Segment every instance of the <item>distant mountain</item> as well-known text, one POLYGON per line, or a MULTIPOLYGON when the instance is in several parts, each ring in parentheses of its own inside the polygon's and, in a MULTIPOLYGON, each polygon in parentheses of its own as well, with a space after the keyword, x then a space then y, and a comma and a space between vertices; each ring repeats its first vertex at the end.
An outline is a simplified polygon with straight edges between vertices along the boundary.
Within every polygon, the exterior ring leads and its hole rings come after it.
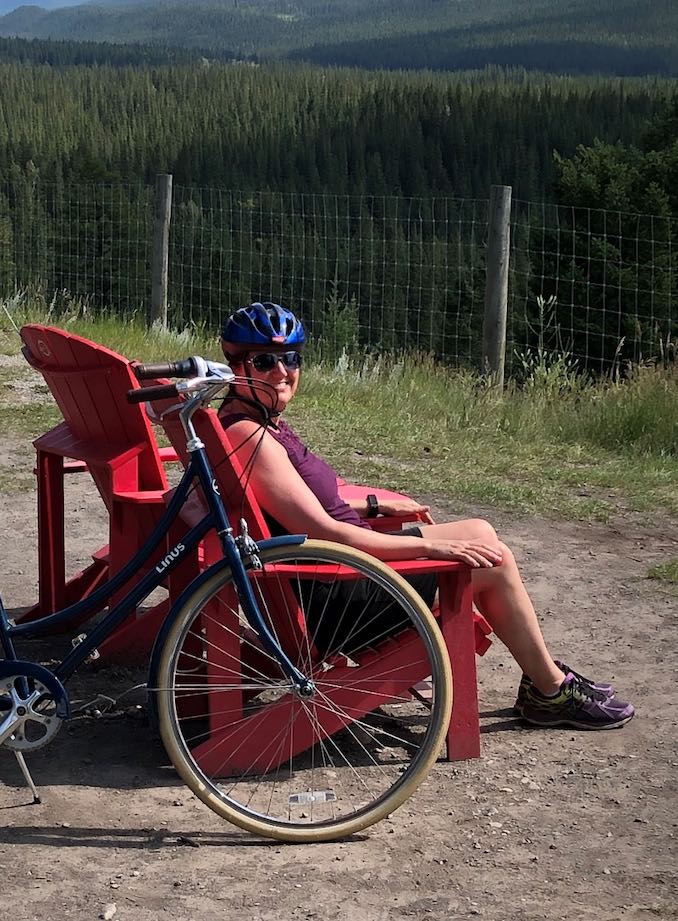
POLYGON ((122 43, 135 42, 233 53, 234 57, 265 59, 300 59, 315 63, 366 68, 451 70, 509 65, 558 73, 657 74, 678 76, 678 3, 673 0, 437 0, 205 0, 104 0, 63 8, 61 0, 43 0, 41 6, 22 6, 0 17, 0 36, 122 43))
MULTIPOLYGON (((91 3, 51 10, 35 6, 22 6, 0 18, 0 36, 11 37, 92 41, 156 43, 186 47, 223 49, 236 43, 244 55, 273 52, 282 34, 290 31, 288 22, 279 20, 278 16, 250 9, 243 10, 233 5, 233 1, 208 0, 204 3, 183 2, 135 3, 102 5, 91 3)), ((292 49, 298 46, 290 40, 285 47, 292 49)))
MULTIPOLYGON (((40 0, 40 3, 36 5, 33 9, 40 8, 44 10, 50 10, 67 6, 77 5, 77 0, 40 0)), ((21 0, 0 0, 0 15, 6 14, 24 5, 21 0)))

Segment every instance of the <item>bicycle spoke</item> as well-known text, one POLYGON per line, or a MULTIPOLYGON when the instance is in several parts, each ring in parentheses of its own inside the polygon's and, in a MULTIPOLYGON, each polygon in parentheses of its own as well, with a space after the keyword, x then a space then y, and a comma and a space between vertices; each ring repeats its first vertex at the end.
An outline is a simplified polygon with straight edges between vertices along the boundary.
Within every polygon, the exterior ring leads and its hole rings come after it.
POLYGON ((186 622, 177 624, 164 653, 161 704, 163 737, 190 787, 214 810, 246 828, 290 840, 325 840, 361 828, 391 812, 420 780, 439 753, 449 717, 449 699, 439 689, 449 690, 449 663, 430 614, 418 597, 383 565, 350 549, 310 541, 293 548, 278 547, 262 551, 263 569, 251 574, 251 582, 262 614, 274 638, 310 683, 297 685, 286 676, 237 603, 226 603, 235 590, 227 575, 204 587, 202 596, 186 603, 186 622), (432 676, 435 704, 429 709, 416 700, 409 689, 425 676, 432 676), (365 646, 354 649, 358 636, 368 640, 365 646))

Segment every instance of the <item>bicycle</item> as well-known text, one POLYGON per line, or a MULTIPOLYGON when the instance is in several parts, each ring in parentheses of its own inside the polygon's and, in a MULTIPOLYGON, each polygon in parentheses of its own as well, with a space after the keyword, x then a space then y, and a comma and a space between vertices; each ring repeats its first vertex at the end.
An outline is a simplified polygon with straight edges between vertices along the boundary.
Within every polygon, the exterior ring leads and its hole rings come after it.
POLYGON ((238 381, 228 365, 193 357, 177 363, 136 367, 139 380, 173 377, 178 381, 128 391, 130 402, 178 398, 170 410, 179 413, 190 460, 155 530, 131 560, 87 599, 26 624, 11 620, 0 598, 0 744, 13 751, 36 802, 40 797, 23 755, 50 743, 72 711, 65 683, 108 637, 198 546, 212 528, 218 536, 223 557, 193 580, 171 607, 156 640, 150 660, 147 687, 149 707, 170 760, 191 791, 218 815, 253 833, 289 842, 326 841, 351 835, 385 818, 414 792, 438 757, 450 719, 452 678, 446 647, 431 612, 409 583, 382 562, 350 547, 291 534, 254 543, 243 519, 236 536, 218 488, 215 471, 193 424, 193 415, 238 381), (113 595, 119 599, 89 631, 78 636, 71 651, 54 668, 17 657, 16 642, 104 611, 113 595), (122 588, 156 556, 196 484, 202 488, 208 512, 120 598, 122 588), (400 667, 389 665, 388 645, 394 632, 411 637, 412 662, 400 667), (348 580, 352 609, 337 610, 332 586, 348 580), (430 676, 431 698, 421 696, 412 687, 422 675, 430 676))

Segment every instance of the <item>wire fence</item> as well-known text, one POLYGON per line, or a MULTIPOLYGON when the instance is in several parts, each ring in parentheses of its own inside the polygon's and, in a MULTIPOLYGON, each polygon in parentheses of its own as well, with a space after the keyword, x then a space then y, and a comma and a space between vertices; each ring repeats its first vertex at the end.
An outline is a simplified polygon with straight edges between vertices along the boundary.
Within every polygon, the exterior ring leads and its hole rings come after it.
POLYGON ((674 350, 678 331, 678 269, 673 243, 678 227, 678 218, 516 201, 513 206, 511 256, 511 337, 516 351, 535 347, 570 353, 584 367, 602 372, 625 360, 637 363, 663 357, 674 350))
MULTIPOLYGON (((295 307, 331 356, 355 348, 424 350, 453 365, 481 366, 488 228, 488 200, 238 191, 174 187, 168 263, 168 319, 176 327, 198 322, 218 330, 223 318, 236 307, 255 300, 278 300, 295 307)), ((581 367, 601 373, 625 359, 640 361, 658 356, 678 335, 676 308, 678 273, 672 244, 677 219, 513 200, 511 211, 506 365, 510 371, 530 352, 570 355, 581 367)), ((150 311, 153 261, 154 189, 141 184, 45 183, 29 176, 0 187, 0 296, 24 288, 39 289, 57 307, 76 298, 92 309, 147 317, 150 311)))

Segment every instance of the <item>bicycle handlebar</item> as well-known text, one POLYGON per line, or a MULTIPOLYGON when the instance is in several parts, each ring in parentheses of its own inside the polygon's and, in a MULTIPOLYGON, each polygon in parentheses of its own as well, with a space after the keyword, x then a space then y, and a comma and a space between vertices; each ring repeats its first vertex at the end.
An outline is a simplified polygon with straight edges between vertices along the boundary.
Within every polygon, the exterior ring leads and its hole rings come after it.
POLYGON ((183 378, 214 378, 229 381, 233 379, 234 375, 229 365, 222 362, 213 361, 196 355, 179 361, 153 364, 133 363, 132 370, 138 380, 155 379, 166 377, 183 378))
POLYGON ((188 378, 199 374, 201 369, 197 367, 196 358, 190 357, 181 361, 153 364, 141 364, 134 366, 133 371, 138 380, 154 379, 166 377, 188 378))
POLYGON ((192 394, 198 392, 214 394, 231 382, 235 376, 227 364, 210 361, 199 356, 194 356, 177 362, 149 365, 137 364, 133 369, 135 376, 141 380, 168 376, 188 378, 188 380, 131 390, 127 391, 127 402, 132 403, 141 403, 151 400, 177 397, 180 394, 192 394))
POLYGON ((161 385, 131 390, 127 392, 127 401, 133 404, 158 399, 178 397, 178 393, 176 384, 161 385))

